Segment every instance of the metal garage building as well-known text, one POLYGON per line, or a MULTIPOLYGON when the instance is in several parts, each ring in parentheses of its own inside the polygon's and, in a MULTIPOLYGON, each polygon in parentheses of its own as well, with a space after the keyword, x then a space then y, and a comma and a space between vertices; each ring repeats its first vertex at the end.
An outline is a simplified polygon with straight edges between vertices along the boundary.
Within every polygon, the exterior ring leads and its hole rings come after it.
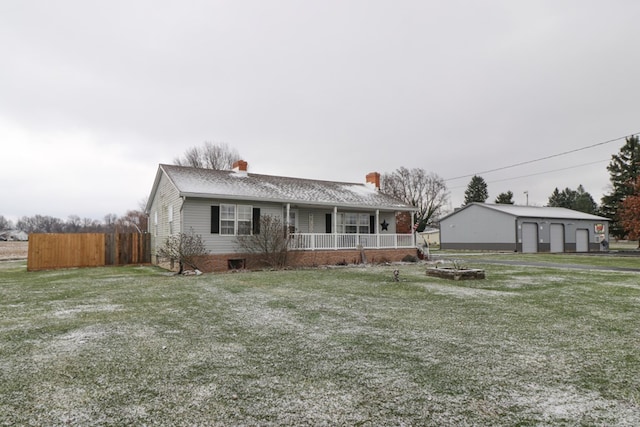
POLYGON ((564 208, 523 206, 500 204, 471 203, 442 218, 440 224, 441 249, 494 250, 524 252, 594 252, 607 250, 609 219, 564 208))

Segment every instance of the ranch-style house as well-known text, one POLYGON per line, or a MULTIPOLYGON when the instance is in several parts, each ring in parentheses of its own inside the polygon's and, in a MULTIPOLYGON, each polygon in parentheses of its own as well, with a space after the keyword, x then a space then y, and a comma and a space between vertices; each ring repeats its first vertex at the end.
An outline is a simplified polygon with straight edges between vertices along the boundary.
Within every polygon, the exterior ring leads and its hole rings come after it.
POLYGON ((365 183, 354 183, 314 180, 248 173, 248 162, 241 160, 234 163, 232 170, 216 170, 161 164, 158 168, 146 208, 149 219, 152 261, 159 264, 157 252, 171 234, 192 232, 201 236, 209 253, 201 268, 205 271, 222 271, 239 268, 261 268, 258 257, 239 251, 238 236, 259 233, 260 217, 267 215, 280 219, 289 240, 295 266, 314 266, 370 262, 399 261, 408 255, 416 255, 416 242, 412 227, 415 208, 380 191, 380 174, 376 172, 367 174, 365 183))

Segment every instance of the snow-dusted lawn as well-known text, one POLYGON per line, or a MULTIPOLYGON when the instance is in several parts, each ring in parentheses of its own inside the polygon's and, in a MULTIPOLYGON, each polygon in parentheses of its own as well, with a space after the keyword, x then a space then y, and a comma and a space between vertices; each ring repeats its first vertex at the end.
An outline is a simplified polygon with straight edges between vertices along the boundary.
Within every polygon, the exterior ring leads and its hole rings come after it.
POLYGON ((486 265, 487 281, 457 282, 427 277, 421 265, 205 275, 197 277, 172 277, 152 267, 99 268, 26 273, 25 262, 0 262, 0 425, 264 425, 457 425, 640 425, 640 274, 486 265), (392 270, 399 267, 401 282, 392 282, 392 270))

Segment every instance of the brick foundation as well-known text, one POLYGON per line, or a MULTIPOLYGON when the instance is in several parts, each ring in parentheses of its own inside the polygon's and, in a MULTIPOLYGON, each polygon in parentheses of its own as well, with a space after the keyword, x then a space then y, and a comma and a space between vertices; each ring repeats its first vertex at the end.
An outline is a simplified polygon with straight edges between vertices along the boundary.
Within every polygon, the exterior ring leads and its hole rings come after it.
MULTIPOLYGON (((314 267, 326 265, 350 265, 363 263, 361 252, 357 250, 320 250, 316 251, 289 251, 288 256, 288 267, 314 267)), ((260 256, 253 254, 219 254, 204 256, 198 264, 202 272, 224 272, 236 269, 246 269, 253 270, 268 267, 260 260, 260 256)), ((364 250, 367 264, 377 264, 389 262, 398 262, 408 255, 417 257, 416 249, 408 248, 404 249, 370 249, 364 250)))

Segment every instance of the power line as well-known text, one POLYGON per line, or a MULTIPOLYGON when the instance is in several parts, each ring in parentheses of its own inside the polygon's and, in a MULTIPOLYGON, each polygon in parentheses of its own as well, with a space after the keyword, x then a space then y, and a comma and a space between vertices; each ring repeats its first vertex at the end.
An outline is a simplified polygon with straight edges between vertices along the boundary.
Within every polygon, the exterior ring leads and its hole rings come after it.
MULTIPOLYGON (((513 180, 523 178, 550 173, 562 171, 587 166, 604 162, 609 160, 607 159, 601 160, 596 161, 567 167, 563 168, 557 169, 525 175, 509 178, 500 179, 491 181, 486 181, 487 184, 493 183, 513 180)), ((462 186, 451 187, 451 189, 463 188, 467 186, 461 185, 462 186)))
MULTIPOLYGON (((629 137, 629 135, 597 143, 587 146, 555 154, 532 160, 522 162, 506 166, 484 171, 452 178, 445 179, 444 181, 450 181, 474 176, 475 175, 480 175, 498 171, 516 167, 557 157, 573 153, 595 147, 611 143, 629 137)), ((637 132, 630 135, 631 136, 638 134, 640 132, 637 132)))

